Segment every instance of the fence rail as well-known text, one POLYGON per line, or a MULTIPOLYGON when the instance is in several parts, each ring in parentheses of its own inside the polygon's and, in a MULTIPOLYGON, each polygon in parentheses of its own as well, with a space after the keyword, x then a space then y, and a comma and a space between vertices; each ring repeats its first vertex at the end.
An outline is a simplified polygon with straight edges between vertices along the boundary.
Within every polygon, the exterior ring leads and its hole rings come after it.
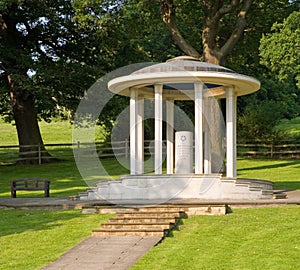
MULTIPOLYGON (((10 164, 19 161, 37 161, 37 163, 42 164, 44 159, 58 158, 61 159, 75 159, 92 157, 96 156, 101 157, 124 156, 126 159, 129 155, 130 151, 129 141, 106 142, 86 143, 82 142, 57 144, 33 145, 18 145, 0 146, 0 164, 10 164), (30 150, 28 151, 18 153, 24 149, 30 150), (47 156, 46 153, 50 153, 51 156, 47 156)), ((237 144, 237 155, 241 157, 256 157, 279 158, 283 157, 292 158, 300 158, 300 143, 294 142, 286 142, 279 144, 253 143, 237 144)), ((155 150, 151 141, 145 141, 145 155, 148 155, 155 150)))
POLYGON ((300 143, 296 143, 292 142, 291 143, 285 142, 286 143, 276 144, 268 144, 264 143, 258 144, 237 144, 237 152, 238 156, 266 157, 275 158, 287 157, 292 158, 300 158, 300 143))

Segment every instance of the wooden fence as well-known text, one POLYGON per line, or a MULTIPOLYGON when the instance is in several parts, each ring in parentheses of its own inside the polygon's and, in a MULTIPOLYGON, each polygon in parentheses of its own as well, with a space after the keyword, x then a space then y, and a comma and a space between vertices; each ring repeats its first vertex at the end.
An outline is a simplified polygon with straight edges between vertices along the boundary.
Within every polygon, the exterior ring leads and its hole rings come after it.
MULTIPOLYGON (((45 144, 44 147, 39 145, 22 145, 0 146, 0 164, 11 164, 20 161, 24 161, 28 160, 37 161, 36 163, 42 164, 44 158, 74 159, 85 158, 97 156, 101 157, 124 156, 126 159, 129 155, 130 149, 129 141, 108 142, 98 142, 93 144, 80 142, 75 143, 55 144, 45 144), (20 155, 19 149, 26 148, 32 150, 24 152, 20 155), (49 152, 51 156, 45 156, 44 148, 49 152)), ((237 144, 237 155, 240 157, 254 157, 277 158, 300 158, 300 142, 286 142, 279 144, 255 143, 237 144)), ((148 155, 155 150, 150 141, 145 141, 145 155, 148 155)))
POLYGON ((258 143, 237 144, 237 155, 240 156, 256 157, 279 158, 300 158, 300 142, 283 142, 278 144, 258 143))

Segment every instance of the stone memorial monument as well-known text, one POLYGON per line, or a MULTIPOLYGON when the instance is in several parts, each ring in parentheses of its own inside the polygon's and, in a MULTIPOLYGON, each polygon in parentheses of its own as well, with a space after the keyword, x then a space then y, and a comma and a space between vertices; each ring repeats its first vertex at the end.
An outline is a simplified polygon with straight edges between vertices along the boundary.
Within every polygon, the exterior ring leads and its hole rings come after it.
POLYGON ((259 199, 272 197, 272 183, 268 181, 237 178, 236 165, 236 109, 237 97, 255 92, 260 88, 260 82, 254 78, 240 74, 221 66, 201 62, 197 59, 190 57, 177 57, 164 63, 154 64, 136 71, 128 75, 115 78, 108 82, 108 89, 115 94, 127 96, 130 100, 130 174, 121 176, 119 180, 113 181, 100 181, 95 188, 89 190, 87 198, 92 199, 100 198, 119 203, 127 200, 144 202, 153 201, 160 203, 173 199, 259 199), (152 100, 154 104, 154 162, 153 173, 144 173, 144 112, 146 99, 152 100), (174 107, 177 100, 183 102, 187 100, 192 100, 194 105, 194 132, 185 132, 175 127, 174 107), (213 105, 212 101, 226 99, 226 114, 224 118, 219 116, 220 109, 213 105), (163 131, 166 139, 166 167, 164 170, 163 145, 163 131), (225 119, 225 138, 219 138, 222 133, 220 119, 225 119), (164 118, 167 123, 166 130, 162 129, 164 118), (224 148, 226 153, 225 158, 221 153, 224 148), (225 172, 220 170, 225 167, 225 172))

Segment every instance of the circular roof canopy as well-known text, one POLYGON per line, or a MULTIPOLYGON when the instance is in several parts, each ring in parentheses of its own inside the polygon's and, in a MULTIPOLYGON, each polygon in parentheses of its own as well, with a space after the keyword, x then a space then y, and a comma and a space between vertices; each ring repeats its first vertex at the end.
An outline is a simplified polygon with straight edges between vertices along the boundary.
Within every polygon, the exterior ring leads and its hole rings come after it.
POLYGON ((234 87, 236 95, 240 96, 252 93, 256 91, 260 88, 260 82, 254 78, 237 73, 227 68, 221 66, 199 61, 198 59, 186 56, 182 56, 171 59, 164 63, 154 64, 136 71, 126 76, 122 76, 109 81, 108 86, 109 90, 114 93, 127 96, 130 96, 130 89, 133 88, 137 89, 140 94, 147 98, 154 98, 154 84, 163 84, 163 98, 170 98, 179 100, 192 99, 194 95, 194 83, 203 83, 209 95, 219 98, 224 98, 225 96, 226 87, 234 87))

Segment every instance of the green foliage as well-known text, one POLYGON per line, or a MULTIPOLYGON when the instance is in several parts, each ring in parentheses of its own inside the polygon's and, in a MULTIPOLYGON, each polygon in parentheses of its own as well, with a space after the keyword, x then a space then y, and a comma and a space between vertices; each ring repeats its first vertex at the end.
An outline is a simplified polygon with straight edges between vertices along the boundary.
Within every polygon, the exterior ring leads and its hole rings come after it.
POLYGON ((296 138, 300 139, 300 117, 298 117, 290 120, 286 119, 281 120, 278 126, 276 127, 280 130, 284 130, 288 137, 292 138, 296 138))
POLYGON ((286 134, 284 130, 276 127, 279 123, 281 119, 291 119, 299 116, 300 108, 300 89, 293 84, 287 81, 280 81, 266 70, 264 73, 258 76, 261 82, 261 89, 255 93, 251 95, 238 98, 238 113, 237 117, 238 127, 238 137, 240 142, 247 140, 262 141, 268 140, 266 141, 274 142, 283 138, 286 134))
POLYGON ((143 269, 203 269, 216 270, 225 269, 235 270, 246 269, 251 270, 264 268, 272 270, 289 269, 297 269, 300 267, 299 256, 299 251, 300 213, 298 206, 287 206, 283 207, 244 209, 233 209, 233 213, 225 216, 194 216, 184 220, 179 231, 174 231, 174 237, 168 237, 160 244, 154 247, 131 268, 132 270, 143 269))
POLYGON ((243 114, 238 117, 237 129, 238 131, 238 138, 239 142, 247 141, 265 141, 276 142, 274 141, 279 140, 284 136, 284 132, 276 130, 276 126, 282 118, 283 112, 281 106, 277 103, 273 101, 265 101, 259 103, 249 104, 246 108, 243 114))
POLYGON ((71 1, 42 1, 32 0, 30 1, 6 1, 0 11, 4 31, 0 33, 1 42, 0 46, 1 66, 0 88, 1 94, 1 106, 0 113, 12 119, 11 105, 9 101, 9 94, 10 86, 7 81, 10 75, 14 85, 16 98, 25 99, 29 96, 33 96, 35 101, 35 107, 40 117, 48 121, 53 116, 61 113, 64 108, 75 110, 80 98, 88 87, 92 84, 102 71, 101 62, 93 63, 85 52, 85 44, 88 38, 78 31, 76 24, 73 20, 74 14, 71 1))
POLYGON ((290 16, 285 19, 283 23, 274 23, 272 30, 273 32, 264 36, 261 40, 260 50, 260 54, 262 58, 261 62, 269 68, 274 72, 278 74, 279 79, 284 80, 295 80, 300 89, 300 46, 299 48, 300 40, 300 11, 294 11, 290 16))
POLYGON ((1 214, 0 225, 1 229, 0 234, 0 248, 1 252, 0 263, 0 269, 6 270, 21 269, 38 269, 59 258, 64 253, 80 242, 90 236, 91 230, 98 227, 100 222, 106 221, 111 215, 84 215, 78 210, 59 211, 55 210, 51 211, 33 210, 14 210, 0 209, 0 216, 1 214))

